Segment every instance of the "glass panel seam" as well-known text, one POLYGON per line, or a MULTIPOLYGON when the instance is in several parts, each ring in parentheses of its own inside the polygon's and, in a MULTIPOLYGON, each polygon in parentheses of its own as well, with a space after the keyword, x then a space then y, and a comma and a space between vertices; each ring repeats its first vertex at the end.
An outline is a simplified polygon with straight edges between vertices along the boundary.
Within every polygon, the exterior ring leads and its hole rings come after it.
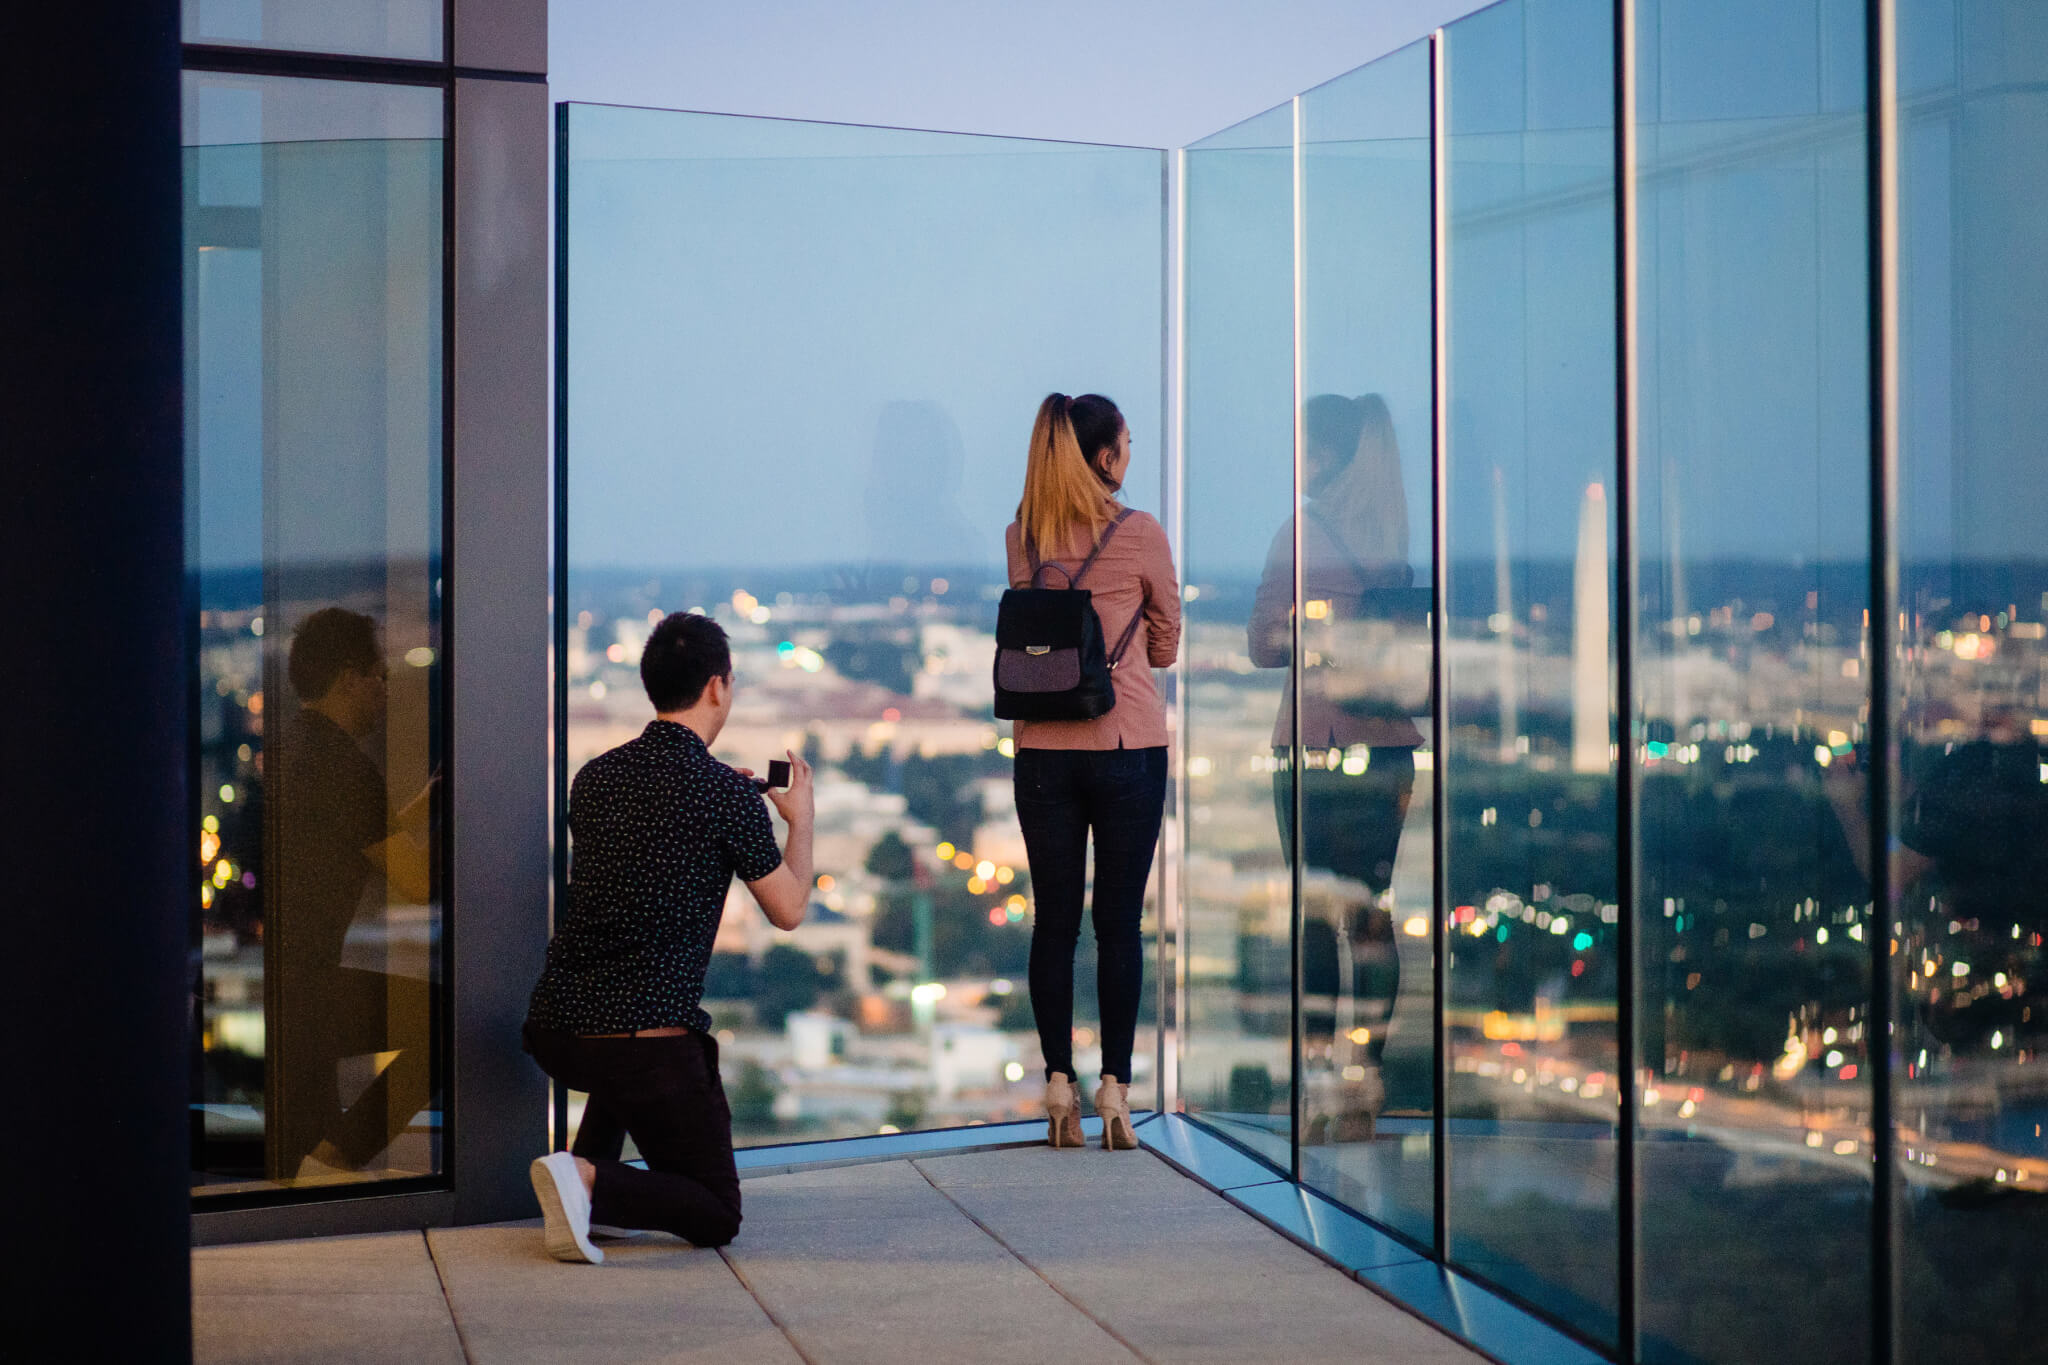
POLYGON ((1637 1159, 1638 1083, 1641 1069, 1636 1006, 1640 985, 1637 941, 1636 746, 1634 663, 1636 646, 1636 427, 1639 391, 1637 317, 1637 85, 1635 0, 1613 0, 1617 386, 1615 480, 1616 598, 1615 602, 1617 739, 1616 751, 1617 1005, 1618 1137, 1617 1148, 1617 1356, 1624 1361, 1638 1360, 1639 1198, 1637 1159))
POLYGON ((1893 518, 1897 503, 1899 455, 1899 258, 1896 0, 1865 0, 1865 23, 1869 327, 1870 333, 1869 647, 1868 741, 1870 774, 1868 823, 1871 909, 1870 955, 1871 1063, 1871 1146, 1875 1163, 1872 1195, 1870 1345, 1873 1365, 1887 1365, 1896 1358, 1898 1187, 1894 1111, 1893 966, 1895 912, 1890 840, 1898 755, 1892 721, 1893 687, 1892 646, 1898 599, 1893 518))
POLYGON ((1447 970, 1444 918, 1449 902, 1449 872, 1445 856, 1447 826, 1445 740, 1448 705, 1445 674, 1448 435, 1448 202, 1446 96, 1444 77, 1444 31, 1438 28, 1429 36, 1429 121, 1432 333, 1431 384, 1431 756, 1432 913, 1430 919, 1432 1023, 1432 1202, 1434 1254, 1440 1261, 1449 1259, 1449 1196, 1447 970))
POLYGON ((1303 104, 1299 94, 1291 99, 1292 327, 1292 548, 1292 609, 1290 613, 1290 653, 1287 685, 1291 693, 1290 786, 1292 825, 1289 854, 1290 875, 1290 1180, 1301 1182, 1301 1131, 1305 1113, 1301 1096, 1305 1075, 1303 1049, 1303 859, 1304 855, 1301 704, 1303 577, 1302 562, 1302 479, 1304 379, 1304 265, 1303 104))

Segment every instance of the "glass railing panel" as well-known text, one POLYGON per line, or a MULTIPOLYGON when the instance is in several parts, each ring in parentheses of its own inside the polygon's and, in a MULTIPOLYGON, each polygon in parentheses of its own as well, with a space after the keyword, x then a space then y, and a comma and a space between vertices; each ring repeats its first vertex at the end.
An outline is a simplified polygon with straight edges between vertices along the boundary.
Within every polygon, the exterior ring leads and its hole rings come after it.
POLYGON ((1640 378, 1636 672, 1629 754, 1639 780, 1640 1318, 1645 1361, 1867 1361, 1870 1282, 1871 1080, 1880 1049, 1869 1028, 1869 886, 1859 866, 1864 795, 1870 472, 1864 6, 1846 0, 1764 5, 1648 0, 1639 7, 1640 378))
POLYGON ((1895 1155, 1903 1208, 1897 1329, 1902 1362, 2018 1359, 2041 1350, 2042 1247, 2048 1244, 2048 1065, 2048 955, 2041 889, 2048 884, 2048 463, 2048 391, 2037 379, 2048 319, 2048 10, 2022 0, 1908 0, 1900 5, 1901 434, 1896 546, 1899 589, 1892 716, 1900 760, 1892 827, 1898 944, 1893 963, 1895 1155))
POLYGON ((1444 754, 1447 978, 1449 1255, 1458 1263, 1601 1342, 1616 1334, 1618 1222, 1617 867, 1612 709, 1614 655, 1615 281, 1611 7, 1582 0, 1512 0, 1462 20, 1445 31, 1448 302, 1444 754))
POLYGON ((186 0, 182 7, 182 38, 188 43, 387 58, 438 61, 444 57, 446 0, 350 0, 343 4, 322 3, 318 0, 186 0))
POLYGON ((1187 1109, 1285 1168, 1291 1162, 1293 1097, 1291 872, 1276 801, 1290 791, 1291 725, 1283 715, 1291 656, 1287 619, 1294 591, 1290 522, 1293 499, 1293 113, 1285 104, 1187 148, 1185 156, 1185 634, 1183 673, 1186 724, 1185 1021, 1180 1082, 1187 1109), (1263 628, 1272 614, 1280 620, 1277 636, 1263 628))
MULTIPOLYGON (((1434 999, 1429 928, 1434 886, 1429 726, 1432 439, 1432 280, 1429 47, 1411 46, 1305 94, 1301 99, 1303 422, 1300 598, 1286 585, 1267 585, 1258 600, 1283 610, 1292 599, 1300 625, 1302 1076, 1302 1180, 1425 1244, 1433 1238, 1434 999)), ((1287 620, 1276 610, 1251 627, 1283 645, 1287 620)), ((1283 828, 1294 810, 1283 772, 1275 775, 1283 828)))
MULTIPOLYGON (((1016 512, 1033 415, 1047 392, 1102 392, 1119 402, 1132 431, 1129 505, 1160 512, 1163 153, 1133 149, 593 106, 569 106, 566 128, 567 411, 568 771, 639 733, 652 716, 636 668, 650 625, 668 611, 703 610, 723 624, 734 644, 738 702, 714 754, 755 770, 790 748, 818 765, 817 879, 808 923, 789 936, 771 929, 742 887, 729 899, 705 986, 741 1145, 1038 1117, 1043 1069, 1026 984, 1034 902, 1011 790, 1012 735, 992 713, 993 624, 1005 580, 1004 529, 1016 512)), ((1090 1089, 1100 1060, 1092 934, 1084 927, 1076 970, 1076 1064, 1090 1089)), ((1156 1045, 1149 979, 1135 1059, 1134 1108, 1151 1103, 1156 1045)))
POLYGON ((437 1174, 444 1168, 439 1034, 443 923, 437 776, 443 755, 442 470, 443 95, 435 89, 188 73, 183 87, 187 575, 196 616, 193 717, 194 1193, 255 1193, 437 1174))

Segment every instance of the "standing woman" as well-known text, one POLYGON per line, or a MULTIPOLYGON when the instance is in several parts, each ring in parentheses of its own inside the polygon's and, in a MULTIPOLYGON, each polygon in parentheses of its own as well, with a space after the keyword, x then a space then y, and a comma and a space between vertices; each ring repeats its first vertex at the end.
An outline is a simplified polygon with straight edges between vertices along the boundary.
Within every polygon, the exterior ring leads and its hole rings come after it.
POLYGON ((1099 957, 1097 986, 1102 1034, 1102 1076, 1095 1100, 1106 1150, 1136 1148, 1127 1099, 1142 980, 1141 906, 1161 823, 1167 771, 1167 734, 1162 697, 1152 671, 1175 662, 1181 629, 1180 597, 1165 531, 1150 514, 1122 509, 1116 498, 1130 461, 1130 433, 1116 404, 1101 395, 1055 395, 1045 398, 1034 421, 1018 518, 1006 530, 1008 578, 1013 588, 1031 585, 1042 563, 1076 575, 1095 551, 1084 581, 1108 642, 1132 636, 1112 671, 1115 706, 1094 720, 1018 720, 1014 730, 1016 803, 1036 902, 1029 970, 1030 994, 1045 1063, 1049 1143, 1056 1147, 1082 1145, 1072 1050, 1073 966, 1085 891, 1089 836, 1094 838, 1093 920, 1099 957))

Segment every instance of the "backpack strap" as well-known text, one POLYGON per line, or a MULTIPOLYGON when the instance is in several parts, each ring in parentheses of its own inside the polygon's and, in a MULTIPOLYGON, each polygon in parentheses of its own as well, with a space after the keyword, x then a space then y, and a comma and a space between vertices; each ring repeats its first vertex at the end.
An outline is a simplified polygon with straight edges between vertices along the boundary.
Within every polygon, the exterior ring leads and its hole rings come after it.
POLYGON ((1124 507, 1105 529, 1078 571, 1069 571, 1055 561, 1041 561, 1035 545, 1027 540, 1024 547, 1027 555, 1027 562, 1032 571, 1031 584, 1036 588, 1045 569, 1057 569, 1068 578, 1069 590, 1078 587, 1079 582, 1087 573, 1114 533, 1135 509, 1124 507))
POLYGON ((1133 640, 1137 628, 1143 618, 1143 603, 1141 602, 1121 636, 1114 651, 1108 657, 1108 667, 1114 671, 1133 640))
POLYGON ((1079 581, 1085 576, 1112 536, 1125 520, 1132 515, 1133 509, 1126 507, 1121 509, 1105 529, 1079 570, 1070 580, 1070 586, 1078 586, 1079 581))

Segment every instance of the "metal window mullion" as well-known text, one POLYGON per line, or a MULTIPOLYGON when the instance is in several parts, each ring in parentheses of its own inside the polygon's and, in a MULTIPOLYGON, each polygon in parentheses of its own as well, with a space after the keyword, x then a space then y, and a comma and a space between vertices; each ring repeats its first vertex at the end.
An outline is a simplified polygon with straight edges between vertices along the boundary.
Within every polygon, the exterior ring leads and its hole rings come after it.
POLYGON ((1618 1142, 1617 1147, 1617 1354, 1624 1361, 1638 1360, 1640 1208, 1637 1141, 1639 1056, 1637 1004, 1640 981, 1636 919, 1638 913, 1636 739, 1634 716, 1637 582, 1636 567, 1637 420, 1639 405, 1637 274, 1638 234, 1636 0, 1614 0, 1614 71, 1616 386, 1615 540, 1616 544, 1616 813, 1618 994, 1617 999, 1618 1142))
POLYGON ((1870 954, 1871 1128, 1873 1158, 1870 1353, 1874 1365, 1889 1365, 1896 1357, 1898 1193, 1894 1122, 1893 965, 1895 910, 1890 840, 1897 758, 1893 724, 1893 643, 1898 607, 1894 517, 1897 505, 1899 409, 1899 255, 1896 0, 1866 0, 1866 98, 1870 403, 1869 581, 1869 852, 1872 923, 1867 939, 1870 954))
MULTIPOLYGON (((1162 821, 1158 862, 1160 873, 1155 925, 1155 1112, 1169 1112, 1178 1097, 1178 1047, 1170 1070, 1167 1043, 1170 1028, 1177 1034, 1182 1006, 1174 964, 1179 955, 1178 931, 1185 918, 1179 905, 1184 892, 1186 734, 1181 699, 1185 691, 1178 661, 1167 675, 1168 705, 1175 722, 1170 731, 1175 761, 1168 770, 1168 817, 1162 821)), ((1180 187, 1183 153, 1161 150, 1161 359, 1160 506, 1176 572, 1176 590, 1185 601, 1185 569, 1181 543, 1180 394, 1184 385, 1179 363, 1183 281, 1180 187)))
MULTIPOLYGON (((551 760, 553 783, 553 911, 549 930, 565 907, 569 863, 568 806, 569 683, 567 678, 569 585, 568 494, 569 378, 569 246, 568 242, 570 105, 565 102, 556 104, 554 211, 554 325, 553 536, 554 563, 552 567, 554 664, 552 686, 554 734, 551 760)), ((554 1080, 551 1084, 553 1119, 552 1147, 558 1150, 568 1146, 567 1086, 554 1080)))
POLYGON ((1430 935, 1432 996, 1432 1208, 1434 1252, 1439 1259, 1449 1258, 1449 1173, 1447 980, 1448 970, 1444 915, 1450 903, 1446 850, 1447 704, 1444 645, 1447 596, 1448 310, 1447 128, 1443 29, 1429 36, 1431 288, 1432 292, 1431 511, 1431 767, 1432 906, 1430 935))
POLYGON ((1303 105, 1299 94, 1291 99, 1292 271, 1292 384, 1291 395, 1292 599, 1288 680, 1291 713, 1290 758, 1291 846, 1289 850, 1290 880, 1289 944, 1290 948, 1290 1180, 1301 1181, 1301 1132, 1304 1119, 1303 950, 1303 805, 1301 704, 1303 571, 1301 530, 1304 378, 1304 262, 1303 105))

